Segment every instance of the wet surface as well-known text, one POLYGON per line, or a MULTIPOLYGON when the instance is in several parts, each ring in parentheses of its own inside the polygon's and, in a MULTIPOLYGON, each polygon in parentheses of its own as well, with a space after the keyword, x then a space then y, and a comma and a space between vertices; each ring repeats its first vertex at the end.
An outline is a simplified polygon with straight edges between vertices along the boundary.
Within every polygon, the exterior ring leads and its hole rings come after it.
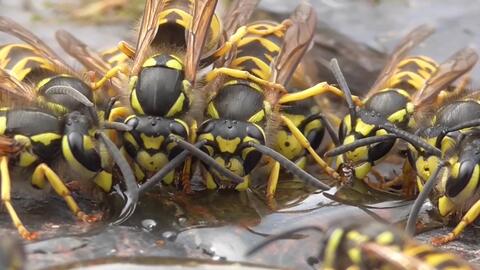
MULTIPOLYGON (((144 195, 133 217, 122 226, 109 226, 108 221, 108 210, 114 207, 112 203, 98 204, 78 198, 83 209, 90 213, 105 213, 105 220, 92 224, 85 224, 74 219, 62 200, 53 195, 27 199, 22 195, 17 195, 14 203, 28 228, 40 232, 40 240, 26 244, 27 264, 25 269, 39 269, 66 264, 70 265, 53 269, 76 269, 82 267, 89 269, 150 269, 154 266, 162 266, 166 269, 192 269, 216 269, 263 269, 253 265, 230 264, 224 261, 246 262, 288 268, 304 269, 309 267, 308 258, 318 254, 320 236, 313 233, 308 239, 284 240, 251 257, 243 256, 247 250, 269 235, 304 225, 331 226, 346 218, 370 219, 372 214, 393 223, 404 220, 408 211, 408 202, 374 194, 367 195, 352 191, 340 194, 351 204, 364 204, 372 206, 368 209, 340 204, 332 201, 326 195, 294 182, 284 182, 278 192, 276 210, 272 210, 261 195, 254 192, 241 193, 229 192, 203 192, 192 195, 186 195, 169 188, 154 191, 144 195), (112 256, 130 259, 119 259, 95 260, 112 256), (371 205, 375 201, 385 201, 379 204, 371 205), (86 261, 81 264, 70 264, 79 261, 86 261), (168 259, 174 257, 191 259, 168 259)), ((362 1, 344 0, 340 1, 316 0, 314 3, 321 21, 317 45, 312 53, 315 57, 316 71, 319 79, 324 75, 322 67, 329 58, 336 55, 345 66, 347 75, 355 90, 367 89, 377 71, 381 68, 385 57, 382 52, 388 52, 406 32, 421 23, 432 23, 438 27, 438 32, 415 51, 428 55, 440 61, 463 46, 480 44, 479 20, 480 6, 479 0, 410 1, 362 1), (357 46, 342 48, 348 40, 358 41, 371 47, 357 46), (343 35, 332 31, 332 27, 343 35)), ((4 0, 0 2, 0 14, 9 16, 22 23, 54 47, 60 51, 54 40, 54 32, 58 29, 67 29, 96 49, 112 48, 119 40, 131 37, 131 23, 126 22, 104 25, 94 25, 70 22, 67 15, 58 16, 37 2, 30 11, 24 10, 20 1, 4 0)), ((480 264, 478 229, 470 228, 458 240, 444 247, 460 254, 470 261, 480 264)), ((261 6, 282 14, 293 9, 296 1, 284 1, 264 0, 261 6)), ((0 235, 16 235, 5 212, 0 212, 0 235)), ((431 237, 446 234, 451 228, 440 228, 422 234, 417 238, 427 243, 431 237)), ((10 42, 14 40, 0 33, 0 43, 10 42)), ((476 82, 480 76, 478 67, 473 74, 476 82)))

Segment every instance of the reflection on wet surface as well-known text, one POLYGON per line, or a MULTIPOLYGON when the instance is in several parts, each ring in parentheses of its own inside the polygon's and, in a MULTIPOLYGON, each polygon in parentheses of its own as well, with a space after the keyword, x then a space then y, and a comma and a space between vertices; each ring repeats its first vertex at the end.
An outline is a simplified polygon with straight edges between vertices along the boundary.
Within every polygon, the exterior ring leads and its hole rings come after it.
MULTIPOLYGON (((410 204, 398 198, 372 192, 366 194, 357 190, 328 191, 329 196, 305 186, 301 183, 285 181, 279 186, 275 211, 266 203, 262 195, 254 191, 242 193, 230 192, 200 192, 193 195, 187 195, 170 188, 157 189, 145 195, 132 218, 120 226, 109 226, 108 218, 117 207, 111 199, 105 204, 98 204, 79 198, 80 206, 89 213, 105 213, 105 221, 87 225, 75 220, 61 199, 53 195, 33 200, 27 200, 23 197, 14 197, 14 203, 28 228, 41 233, 41 240, 26 244, 27 262, 26 269, 42 269, 49 266, 107 257, 133 257, 138 259, 124 259, 96 260, 56 269, 159 269, 160 265, 167 269, 187 269, 191 268, 200 269, 265 269, 254 265, 225 264, 225 261, 249 262, 280 267, 302 269, 310 267, 307 259, 318 254, 320 236, 312 233, 307 242, 296 239, 282 240, 252 257, 247 258, 243 255, 250 248, 270 235, 292 228, 308 225, 316 225, 326 227, 337 224, 339 220, 379 217, 393 223, 404 220, 410 204), (365 205, 365 207, 349 206, 330 200, 333 194, 352 205, 365 205), (152 258, 155 257, 176 257, 209 260, 204 261, 152 258)), ((440 31, 417 50, 442 61, 455 50, 469 43, 480 44, 478 12, 480 7, 469 0, 456 1, 446 0, 440 4, 435 1, 386 1, 376 6, 370 1, 337 1, 315 0, 315 5, 322 23, 336 29, 348 37, 382 51, 393 46, 400 36, 413 27, 424 22, 434 22, 440 31)), ((32 30, 51 44, 56 44, 53 40, 55 30, 63 28, 73 32, 81 39, 99 49, 107 48, 128 37, 129 24, 91 26, 56 21, 46 15, 44 20, 32 21, 32 14, 22 10, 16 0, 1 1, 2 10, 10 10, 15 19, 31 26, 32 30)), ((478 230, 470 228, 456 241, 447 245, 447 249, 457 252, 473 262, 480 264, 478 230)), ((297 1, 263 0, 262 7, 279 9, 280 14, 293 8, 297 1)), ((6 214, 0 212, 0 235, 17 235, 6 214)), ((365 70, 373 74, 380 66, 383 54, 371 52, 379 58, 364 64, 365 70)), ((417 237, 426 242, 432 237, 447 233, 451 229, 435 229, 417 237)), ((10 40, 0 35, 0 44, 10 40)), ((480 78, 476 70, 473 77, 480 78)))

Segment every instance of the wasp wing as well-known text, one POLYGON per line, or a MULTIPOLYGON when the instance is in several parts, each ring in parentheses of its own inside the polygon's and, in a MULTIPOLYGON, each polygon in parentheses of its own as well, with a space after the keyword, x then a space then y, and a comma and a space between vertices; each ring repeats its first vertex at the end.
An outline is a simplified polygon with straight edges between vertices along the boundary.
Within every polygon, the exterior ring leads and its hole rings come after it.
POLYGON ((145 6, 144 11, 141 22, 136 44, 134 61, 131 72, 133 75, 137 75, 140 71, 149 49, 151 44, 155 37, 157 33, 158 29, 158 21, 160 13, 163 8, 163 1, 167 0, 147 0, 145 6))
POLYGON ((315 33, 316 19, 316 13, 310 5, 304 2, 302 2, 296 9, 291 18, 293 23, 285 33, 283 44, 278 56, 273 63, 272 76, 271 81, 275 82, 282 85, 286 85, 292 76, 307 51, 311 45, 315 33))
POLYGON ((72 68, 66 63, 47 45, 39 38, 31 32, 19 24, 12 20, 6 17, 0 16, 0 31, 10 34, 25 42, 33 47, 38 50, 41 55, 52 62, 57 68, 63 72, 68 73, 72 75, 78 76, 74 69, 72 68))
POLYGON ((394 72, 399 62, 404 59, 411 50, 420 43, 428 37, 434 32, 434 28, 429 25, 421 25, 413 30, 403 38, 401 43, 394 49, 394 51, 388 59, 386 64, 380 73, 379 76, 367 94, 365 98, 369 98, 377 92, 382 89, 394 72))
POLYGON ((36 98, 34 90, 28 85, 18 80, 4 69, 0 68, 0 100, 3 102, 2 105, 6 103, 14 101, 29 104, 35 102, 36 98))
MULTIPOLYGON (((86 44, 79 40, 70 33, 64 30, 60 30, 56 32, 56 38, 61 47, 71 56, 77 60, 89 71, 94 71, 98 76, 102 77, 112 68, 110 64, 105 61, 99 54, 91 50, 86 44)), ((115 89, 116 93, 121 93, 121 82, 116 78, 112 78, 112 87, 115 89)))
POLYGON ((370 260, 375 264, 378 265, 379 263, 383 266, 390 267, 393 269, 405 270, 418 269, 433 270, 437 268, 428 264, 413 256, 409 256, 391 247, 382 245, 375 243, 370 242, 362 245, 361 246, 362 253, 367 254, 364 261, 367 265, 370 260))
POLYGON ((103 76, 107 71, 111 69, 111 66, 102 59, 101 56, 89 49, 87 45, 78 39, 67 31, 63 30, 58 30, 55 35, 58 42, 65 52, 66 52, 80 62, 83 66, 89 70, 97 72, 99 75, 103 76))
POLYGON ((22 150, 24 146, 14 139, 6 136, 0 135, 0 156, 7 156, 9 155, 16 154, 22 150))
POLYGON ((223 17, 224 27, 227 36, 232 36, 238 28, 247 24, 251 16, 254 11, 260 0, 235 0, 230 6, 228 10, 223 17))
POLYGON ((435 99, 440 91, 443 90, 453 82, 472 69, 478 60, 479 57, 476 51, 472 48, 464 48, 453 55, 440 65, 433 75, 427 80, 421 89, 414 94, 413 98, 413 102, 417 109, 418 108, 430 104, 435 101, 435 99))
POLYGON ((187 34, 187 51, 185 59, 185 76, 188 81, 194 83, 198 66, 209 28, 217 4, 217 0, 196 0, 194 6, 192 24, 187 34))

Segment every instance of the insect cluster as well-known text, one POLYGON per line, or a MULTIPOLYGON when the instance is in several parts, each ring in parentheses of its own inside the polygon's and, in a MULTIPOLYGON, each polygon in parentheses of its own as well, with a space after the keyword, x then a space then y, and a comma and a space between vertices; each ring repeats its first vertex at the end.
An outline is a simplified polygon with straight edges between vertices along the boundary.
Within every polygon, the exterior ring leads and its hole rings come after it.
POLYGON ((322 190, 353 186, 360 181, 370 189, 412 198, 417 195, 405 234, 382 224, 350 224, 326 230, 319 227, 299 228, 274 237, 259 245, 252 253, 274 240, 309 229, 318 230, 325 235, 319 260, 324 269, 472 269, 463 259, 411 239, 420 207, 428 197, 443 218, 462 217, 456 228, 447 236, 433 239, 433 244, 443 244, 455 239, 480 214, 480 130, 480 108, 478 92, 467 90, 468 74, 479 58, 472 48, 461 49, 441 64, 425 56, 411 56, 410 51, 434 32, 426 24, 416 28, 403 38, 392 53, 371 89, 363 97, 352 96, 337 61, 333 59, 329 64, 337 82, 312 83, 305 73, 303 58, 311 46, 317 21, 313 8, 307 3, 301 3, 290 17, 281 22, 249 20, 259 1, 233 1, 223 18, 216 14, 217 0, 147 0, 134 45, 122 40, 117 47, 98 53, 66 31, 59 30, 55 35, 61 47, 85 67, 81 70, 75 70, 31 32, 9 18, 0 17, 0 31, 17 38, 24 43, 1 45, 0 50, 0 84, 2 108, 0 112, 0 143, 1 201, 23 239, 33 240, 39 236, 25 228, 12 203, 10 193, 21 172, 36 188, 44 188, 48 183, 63 198, 74 215, 85 222, 94 222, 98 217, 84 213, 73 198, 66 184, 73 177, 55 168, 62 166, 75 172, 78 181, 90 181, 105 193, 115 191, 125 195, 127 201, 115 223, 123 222, 132 214, 141 195, 156 185, 173 185, 188 193, 196 192, 191 184, 196 174, 205 188, 244 191, 252 187, 259 167, 268 167, 268 175, 260 176, 267 202, 273 201, 280 174, 288 173, 322 190), (392 155, 404 157, 404 169, 395 179, 387 179, 375 166, 392 155), (346 100, 348 112, 346 116, 334 115, 320 105, 317 97, 328 93, 346 100), (312 167, 322 170, 332 181, 324 183, 306 171, 312 167), (321 144, 331 144, 322 158, 321 144), (337 126, 331 122, 337 117, 342 117, 337 126))

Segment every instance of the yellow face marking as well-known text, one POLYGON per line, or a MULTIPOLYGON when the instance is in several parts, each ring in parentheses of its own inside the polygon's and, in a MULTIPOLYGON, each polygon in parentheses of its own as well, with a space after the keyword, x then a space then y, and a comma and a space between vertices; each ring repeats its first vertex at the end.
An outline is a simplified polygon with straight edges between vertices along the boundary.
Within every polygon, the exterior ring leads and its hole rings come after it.
POLYGON ((93 178, 97 173, 89 170, 78 161, 73 154, 69 145, 67 136, 63 136, 62 141, 62 152, 65 159, 71 168, 72 168, 84 178, 89 179, 93 178))
MULTIPOLYGON (((479 174, 479 166, 475 165, 471 178, 467 180, 469 182, 468 183, 464 188, 457 196, 449 198, 455 203, 460 204, 461 202, 465 202, 469 200, 475 193, 476 189, 479 179, 480 175, 479 174)), ((455 179, 457 180, 452 180, 455 181, 463 181, 460 179, 455 179)), ((448 181, 452 181, 451 177, 448 181)), ((456 165, 460 163, 456 163, 455 165, 456 165)), ((457 173, 458 175, 458 170, 457 173)))
POLYGON ((94 145, 93 141, 92 141, 90 136, 83 136, 83 146, 85 150, 89 150, 94 149, 94 145))
MULTIPOLYGON (((216 157, 215 159, 217 163, 236 174, 240 176, 244 176, 245 174, 243 165, 239 160, 235 159, 230 159, 227 161, 225 160, 221 157, 216 157)), ((217 177, 226 181, 230 181, 229 179, 222 175, 217 174, 217 177)))
POLYGON ((135 159, 138 164, 144 169, 149 172, 156 172, 162 168, 168 163, 168 159, 166 155, 162 153, 157 153, 153 155, 151 155, 144 151, 139 151, 135 159))
POLYGON ((62 136, 58 134, 54 133, 43 133, 41 134, 35 135, 30 137, 33 142, 41 143, 46 146, 50 145, 53 142, 51 141, 59 140, 62 136))
POLYGON ((356 167, 355 166, 354 172, 355 170, 355 177, 359 179, 363 179, 371 170, 372 166, 372 164, 368 162, 366 162, 361 165, 356 167))
POLYGON ((244 181, 236 186, 235 189, 235 190, 240 191, 244 191, 248 189, 250 182, 250 178, 248 175, 244 177, 244 181))
POLYGON ((446 196, 443 196, 438 199, 438 206, 439 214, 443 217, 447 216, 448 215, 453 212, 453 211, 456 207, 453 201, 451 200, 446 196))
POLYGON ((100 187, 103 191, 108 192, 112 191, 111 190, 112 184, 113 182, 112 177, 113 179, 112 174, 105 171, 101 171, 101 172, 97 174, 93 181, 94 181, 96 185, 100 187))
POLYGON ((165 139, 164 136, 148 136, 142 133, 140 136, 145 147, 147 149, 159 150, 161 146, 165 139))
POLYGON ((290 160, 292 160, 297 157, 303 154, 304 153, 304 149, 298 141, 292 134, 288 133, 284 130, 281 130, 277 132, 276 145, 275 149, 283 155, 290 160))
POLYGON ((221 152, 226 153, 234 153, 241 142, 241 139, 239 138, 235 138, 230 140, 222 138, 223 137, 217 136, 216 139, 218 146, 221 152))
POLYGON ((375 125, 368 124, 364 122, 360 119, 357 119, 355 128, 356 132, 357 132, 363 135, 364 136, 366 136, 371 133, 371 132, 375 127, 375 125))

